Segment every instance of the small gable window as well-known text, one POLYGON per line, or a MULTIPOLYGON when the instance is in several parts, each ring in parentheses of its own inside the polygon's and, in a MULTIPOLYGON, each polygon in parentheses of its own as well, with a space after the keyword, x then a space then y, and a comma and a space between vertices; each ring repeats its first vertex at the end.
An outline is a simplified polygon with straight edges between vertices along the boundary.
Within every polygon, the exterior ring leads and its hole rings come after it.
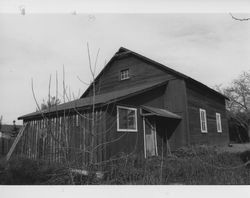
POLYGON ((220 113, 216 113, 216 122, 217 128, 217 132, 221 133, 222 131, 221 121, 221 117, 220 113))
POLYGON ((126 107, 122 106, 117 106, 117 131, 135 132, 137 132, 137 109, 135 108, 126 107))
POLYGON ((129 69, 124 69, 126 70, 121 70, 120 75, 120 80, 124 80, 129 79, 129 69))
POLYGON ((202 109, 200 109, 200 120, 201 132, 203 133, 207 133, 207 123, 206 114, 206 110, 202 109))

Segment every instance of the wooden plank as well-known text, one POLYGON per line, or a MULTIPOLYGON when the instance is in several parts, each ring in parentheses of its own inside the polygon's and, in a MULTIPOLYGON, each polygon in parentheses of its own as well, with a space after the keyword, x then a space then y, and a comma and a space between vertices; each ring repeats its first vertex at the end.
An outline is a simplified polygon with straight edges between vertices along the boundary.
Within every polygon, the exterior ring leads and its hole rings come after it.
POLYGON ((15 149, 15 148, 18 143, 18 142, 22 136, 24 132, 27 127, 27 126, 26 122, 24 125, 20 130, 16 138, 15 137, 15 141, 14 141, 12 146, 9 151, 6 157, 7 162, 10 158, 12 154, 15 149))
POLYGON ((86 149, 86 118, 85 120, 86 115, 85 112, 83 112, 82 123, 83 136, 82 143, 83 144, 82 147, 84 151, 83 154, 83 162, 85 165, 86 161, 86 155, 87 155, 85 151, 86 149))

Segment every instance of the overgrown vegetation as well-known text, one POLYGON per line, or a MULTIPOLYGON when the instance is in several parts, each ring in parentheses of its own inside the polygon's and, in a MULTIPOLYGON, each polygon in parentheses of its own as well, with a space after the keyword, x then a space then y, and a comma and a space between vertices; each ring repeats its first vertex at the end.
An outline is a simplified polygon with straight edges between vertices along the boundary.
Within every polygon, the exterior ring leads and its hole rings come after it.
POLYGON ((190 148, 183 148, 173 152, 173 155, 163 159, 164 161, 161 172, 161 157, 154 157, 146 160, 137 158, 136 156, 132 156, 109 162, 108 164, 103 165, 98 169, 102 168, 104 175, 101 179, 96 177, 95 170, 94 166, 89 173, 88 176, 75 173, 69 174, 70 169, 65 166, 57 164, 50 164, 47 162, 27 159, 19 157, 12 158, 7 164, 3 161, 0 164, 0 184, 34 184, 38 185, 43 184, 63 185, 72 184, 118 184, 155 184, 153 185, 166 184, 204 185, 211 184, 215 185, 224 184, 250 184, 250 169, 243 164, 250 159, 250 150, 242 153, 230 153, 226 152, 222 153, 217 153, 215 149, 204 146, 200 147, 190 148))

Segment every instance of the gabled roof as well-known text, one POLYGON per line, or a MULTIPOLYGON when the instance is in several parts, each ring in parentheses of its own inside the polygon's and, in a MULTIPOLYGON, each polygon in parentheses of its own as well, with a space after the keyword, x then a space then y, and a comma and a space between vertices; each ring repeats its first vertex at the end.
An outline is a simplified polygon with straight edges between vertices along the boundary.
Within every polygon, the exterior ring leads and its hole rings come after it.
MULTIPOLYGON (((170 79, 165 79, 160 79, 159 80, 134 87, 129 88, 121 90, 110 92, 98 95, 95 96, 95 105, 103 105, 112 103, 121 100, 140 94, 155 88, 166 84, 170 79)), ((24 115, 18 118, 19 120, 22 119, 27 119, 35 117, 41 117, 43 113, 44 114, 51 114, 54 112, 61 112, 65 110, 68 110, 76 108, 89 108, 92 104, 93 97, 87 97, 65 103, 55 106, 50 108, 50 110, 46 109, 41 112, 39 111, 24 115)))
MULTIPOLYGON (((132 55, 137 57, 144 61, 148 62, 152 64, 157 67, 159 67, 164 70, 172 74, 174 74, 173 75, 191 82, 202 88, 206 89, 217 95, 226 99, 229 100, 227 97, 211 88, 192 78, 179 72, 168 67, 160 63, 153 60, 142 55, 132 51, 123 47, 121 47, 110 60, 98 75, 95 81, 100 78, 100 77, 104 72, 111 64, 115 59, 123 57, 123 56, 132 55)), ((92 86, 92 83, 86 90, 81 97, 81 98, 85 97, 88 92, 92 86)))

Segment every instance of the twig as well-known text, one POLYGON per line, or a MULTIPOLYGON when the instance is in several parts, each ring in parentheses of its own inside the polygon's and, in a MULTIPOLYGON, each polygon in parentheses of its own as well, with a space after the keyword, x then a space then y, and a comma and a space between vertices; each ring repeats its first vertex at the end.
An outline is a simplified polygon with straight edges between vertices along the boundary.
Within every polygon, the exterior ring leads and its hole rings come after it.
POLYGON ((232 15, 232 13, 228 13, 231 15, 232 19, 240 21, 246 21, 250 20, 250 18, 238 18, 232 15))

